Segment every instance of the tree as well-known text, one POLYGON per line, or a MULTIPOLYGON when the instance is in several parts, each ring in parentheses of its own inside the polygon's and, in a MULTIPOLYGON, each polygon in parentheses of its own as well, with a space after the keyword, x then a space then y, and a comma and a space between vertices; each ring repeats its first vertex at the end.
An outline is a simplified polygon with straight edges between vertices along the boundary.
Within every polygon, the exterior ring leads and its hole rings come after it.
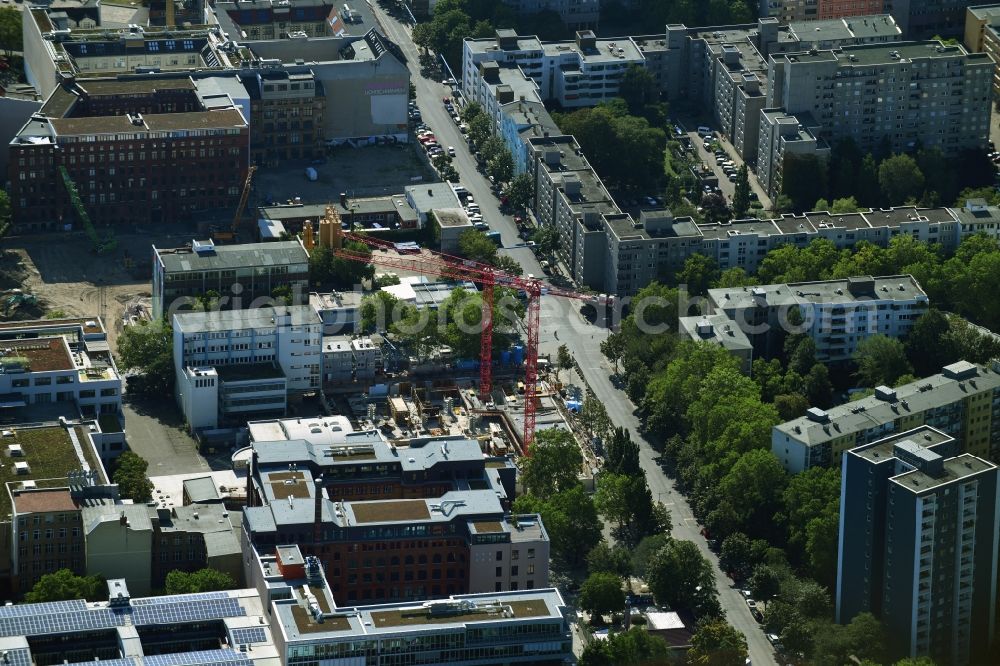
POLYGON ((165 580, 165 594, 169 595, 197 593, 235 589, 237 585, 232 576, 227 573, 210 568, 204 568, 197 571, 190 573, 179 570, 174 570, 168 573, 165 580))
POLYGON ((632 482, 632 478, 625 475, 605 472, 600 475, 597 482, 597 490, 594 497, 594 502, 600 514, 610 521, 617 523, 619 529, 623 529, 631 520, 633 515, 633 508, 629 503, 630 492, 629 487, 632 482))
POLYGON ((749 182, 748 171, 746 164, 744 162, 740 167, 737 173, 737 178, 735 184, 735 190, 733 200, 733 206, 734 216, 737 218, 745 217, 750 207, 751 200, 750 196, 751 190, 749 182))
MULTIPOLYGON (((10 228, 12 210, 11 208, 9 196, 5 190, 0 189, 0 238, 6 235, 10 228)), ((0 26, 0 33, 4 29, 0 26)), ((20 29, 17 34, 20 36, 20 29)), ((16 13, 20 16, 20 11, 16 13)), ((2 41, 2 36, 0 36, 0 41, 2 41)))
POLYGON ((772 567, 765 565, 758 565, 754 570, 749 582, 749 588, 756 599, 760 600, 767 601, 777 596, 780 591, 780 586, 781 580, 777 571, 772 567))
POLYGON ((849 197, 834 199, 830 208, 830 212, 834 214, 844 214, 853 213, 862 210, 854 196, 849 197))
POLYGON ((538 228, 532 236, 532 240, 536 243, 537 248, 540 253, 549 257, 559 246, 559 234, 554 226, 543 226, 538 228))
POLYGON ((868 659, 881 664, 888 644, 888 637, 878 620, 870 613, 861 613, 853 618, 848 625, 838 625, 830 623, 815 624, 814 653, 814 663, 820 666, 838 666, 850 662, 855 658, 862 660, 868 659))
POLYGON ((700 203, 704 220, 709 223, 727 222, 731 217, 731 211, 726 202, 725 198, 719 194, 711 193, 707 193, 702 196, 700 203))
POLYGON ((509 182, 514 174, 514 164, 512 155, 509 150, 505 149, 495 155, 488 161, 487 168, 488 175, 493 178, 494 182, 498 184, 509 182))
POLYGON ((470 123, 476 117, 485 114, 482 106, 479 102, 471 101, 463 108, 460 114, 462 120, 466 123, 470 123))
POLYGON ((691 649, 687 656, 689 664, 696 666, 744 666, 748 655, 747 641, 744 635, 723 620, 717 619, 699 624, 691 640, 691 649))
POLYGON ((683 267, 676 275, 676 281, 679 286, 686 286, 687 292, 693 295, 706 295, 709 287, 719 276, 718 266, 715 260, 702 253, 694 253, 685 260, 683 267))
POLYGON ((106 593, 104 586, 104 580, 99 576, 77 576, 69 569, 64 568, 51 573, 43 575, 24 596, 24 602, 29 603, 37 603, 81 599, 89 601, 97 601, 103 599, 106 593))
POLYGON ((117 468, 113 475, 113 480, 119 487, 119 491, 122 496, 137 502, 145 503, 152 499, 153 484, 149 480, 146 475, 149 463, 132 451, 126 451, 119 456, 117 463, 117 468))
POLYGON ((614 633, 605 640, 592 640, 584 648, 579 661, 579 666, 649 666, 668 663, 669 648, 663 639, 653 635, 642 627, 634 627, 627 631, 614 633))
POLYGON ((481 114, 474 117, 469 123, 468 135, 474 146, 478 149, 483 145, 490 136, 492 131, 490 120, 485 114, 481 114))
POLYGON ((746 270, 740 267, 734 267, 725 270, 720 274, 715 282, 714 287, 719 288, 733 288, 747 286, 752 286, 757 284, 756 280, 747 274, 746 270))
POLYGON ((820 363, 815 363, 803 379, 803 390, 810 405, 824 408, 831 405, 833 397, 833 387, 829 376, 829 372, 826 366, 820 363))
POLYGON ((734 532, 725 538, 722 543, 719 556, 720 568, 729 573, 736 579, 742 579, 749 573, 751 562, 751 541, 743 532, 734 532))
POLYGON ((659 96, 656 81, 647 68, 637 65, 630 65, 621 76, 619 87, 619 94, 628 107, 629 112, 633 115, 641 115, 646 106, 657 101, 659 96))
POLYGON ((535 193, 535 182, 531 175, 526 173, 522 173, 515 176, 511 179, 505 191, 509 204, 515 208, 523 210, 531 206, 535 193))
POLYGON ((632 550, 631 563, 632 571, 634 575, 640 578, 646 578, 648 574, 648 565, 656 554, 669 542, 671 538, 668 533, 660 533, 647 536, 641 539, 637 546, 632 550))
POLYGON ((626 342, 625 338, 620 332, 612 332, 606 339, 601 342, 600 347, 601 352, 606 358, 614 363, 616 373, 620 372, 619 367, 625 350, 626 342))
POLYGON ((580 423, 591 437, 599 438, 603 441, 607 439, 612 429, 612 423, 610 418, 603 403, 592 395, 588 394, 580 411, 579 418, 580 423))
POLYGON ((602 526, 592 499, 585 492, 581 484, 577 483, 574 487, 548 496, 544 499, 528 494, 517 498, 514 505, 515 513, 540 513, 549 536, 553 557, 571 566, 578 565, 583 554, 589 552, 602 538, 602 526))
POLYGON ((497 250, 496 246, 483 232, 473 229, 468 229, 460 234, 458 241, 459 254, 463 257, 479 263, 492 265, 495 261, 497 256, 497 250))
POLYGON ((538 432, 529 448, 529 456, 523 460, 522 483, 527 492, 543 497, 549 494, 569 489, 577 485, 583 459, 580 449, 572 434, 562 429, 550 428, 538 432))
POLYGON ((714 571, 710 562, 704 558, 694 542, 672 539, 654 555, 648 566, 647 581, 658 605, 666 605, 670 607, 693 611, 696 615, 711 614, 717 607, 714 571))
POLYGON ((567 345, 561 344, 558 348, 556 361, 557 373, 566 370, 571 370, 574 366, 574 358, 567 345))
POLYGON ((22 12, 13 8, 5 7, 0 9, 0 48, 6 57, 11 58, 14 54, 14 52, 23 50, 22 24, 22 12))
POLYGON ((593 615, 601 616, 623 610, 625 605, 625 598, 620 577, 614 573, 600 572, 590 574, 580 589, 579 607, 593 615))
POLYGON ((885 159, 878 167, 878 182, 881 189, 883 199, 889 206, 897 206, 905 203, 908 199, 918 197, 922 191, 924 183, 924 176, 913 157, 906 154, 897 154, 885 159))
POLYGON ((957 360, 956 347, 953 339, 949 335, 951 326, 947 317, 935 308, 928 308, 913 325, 904 342, 904 347, 908 358, 915 372, 920 376, 926 376, 937 372, 944 366, 957 360))
POLYGON ((610 546, 605 542, 600 542, 586 555, 588 573, 611 573, 622 579, 628 578, 632 572, 632 566, 631 553, 628 548, 620 544, 610 546))
POLYGON ((400 309, 400 300, 387 291, 380 290, 362 298, 360 306, 360 328, 362 333, 367 334, 379 332, 385 332, 391 323, 394 313, 403 314, 400 309))
POLYGON ((498 253, 493 262, 494 267, 498 269, 501 272, 510 275, 520 276, 523 275, 523 268, 517 260, 508 255, 501 255, 498 253))
POLYGON ((150 321, 125 327, 118 339, 118 355, 119 365, 122 369, 139 372, 139 382, 130 378, 127 386, 131 392, 154 397, 168 395, 173 392, 175 373, 173 361, 173 343, 171 327, 167 323, 150 321))
POLYGON ((878 333, 865 339, 858 344, 854 355, 854 359, 858 367, 856 374, 862 385, 872 387, 882 385, 893 386, 898 378, 906 374, 912 374, 912 368, 909 363, 902 343, 898 340, 878 333))
POLYGON ((641 475, 643 471, 640 464, 639 455, 639 445, 631 437, 630 431, 619 426, 613 432, 607 443, 605 459, 605 469, 613 473, 631 476, 641 475))
POLYGON ((786 422, 794 419, 805 414, 810 405, 808 398, 801 394, 781 394, 775 396, 773 402, 774 406, 782 420, 786 422))
POLYGON ((879 186, 879 175, 878 166, 872 153, 868 153, 863 158, 860 164, 860 169, 857 175, 857 199, 861 205, 871 207, 880 205, 881 193, 879 186))
MULTIPOLYGON (((341 288, 350 288, 363 282, 374 278, 374 267, 370 262, 353 260, 335 256, 330 248, 323 246, 317 246, 311 251, 309 259, 309 273, 311 283, 328 284, 341 288)), ((364 243, 356 241, 348 241, 344 248, 366 256, 371 256, 371 249, 364 243)))

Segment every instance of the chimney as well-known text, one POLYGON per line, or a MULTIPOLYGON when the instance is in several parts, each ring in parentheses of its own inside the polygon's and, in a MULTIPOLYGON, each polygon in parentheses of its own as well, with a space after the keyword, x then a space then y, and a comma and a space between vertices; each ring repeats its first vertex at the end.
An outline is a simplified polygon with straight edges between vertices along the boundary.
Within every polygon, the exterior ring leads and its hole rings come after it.
POLYGON ((319 476, 315 480, 314 526, 314 543, 320 543, 322 536, 322 517, 323 481, 323 476, 319 476))
POLYGON ((341 192, 339 196, 340 201, 340 205, 345 208, 347 207, 347 196, 346 192, 341 192))

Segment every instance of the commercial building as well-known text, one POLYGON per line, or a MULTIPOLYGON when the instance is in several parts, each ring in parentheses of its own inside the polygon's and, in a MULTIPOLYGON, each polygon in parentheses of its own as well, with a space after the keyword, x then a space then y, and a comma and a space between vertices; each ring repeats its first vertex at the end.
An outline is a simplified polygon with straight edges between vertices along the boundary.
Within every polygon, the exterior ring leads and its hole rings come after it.
POLYGON ((445 596, 426 602, 395 602, 362 606, 338 606, 316 558, 304 555, 296 545, 278 546, 275 555, 260 556, 255 563, 257 586, 262 598, 270 607, 272 634, 282 663, 332 654, 341 659, 388 666, 397 663, 467 664, 480 662, 558 666, 572 659, 572 641, 564 602, 556 589, 445 596))
POLYGON ((251 444, 255 442, 276 442, 294 440, 300 440, 316 446, 343 444, 346 440, 346 436, 355 430, 347 417, 337 415, 336 416, 305 418, 291 418, 272 420, 252 421, 247 424, 251 444))
POLYGON ((184 506, 173 506, 164 498, 156 507, 146 507, 151 528, 152 548, 149 559, 152 589, 162 589, 169 573, 176 570, 190 572, 209 568, 229 574, 235 582, 242 582, 242 552, 238 532, 228 509, 222 504, 191 504, 184 506))
POLYGON ((859 344, 872 335, 882 335, 898 339, 905 337, 915 322, 927 309, 929 302, 927 295, 911 275, 880 276, 861 276, 839 280, 763 285, 752 287, 708 289, 708 309, 711 314, 724 314, 746 333, 753 346, 755 356, 769 358, 780 356, 783 341, 791 332, 807 334, 815 342, 817 359, 823 362, 843 362, 852 359, 859 344), (800 316, 801 324, 793 323, 800 316))
POLYGON ((679 333, 682 338, 698 342, 706 342, 720 346, 740 361, 740 371, 749 376, 751 371, 753 358, 753 348, 747 336, 739 326, 726 315, 721 314, 682 317, 678 318, 679 333))
POLYGON ((0 607, 0 642, 10 662, 23 664, 62 663, 80 666, 98 661, 134 666, 155 662, 193 666, 228 664, 232 666, 276 666, 280 664, 270 636, 267 615, 255 590, 248 589, 157 597, 132 598, 125 579, 109 579, 108 584, 109 601, 89 602, 82 599, 0 607))
POLYGON ((772 451, 788 471, 797 473, 814 466, 840 465, 844 451, 873 442, 895 432, 903 432, 921 425, 931 426, 956 439, 962 451, 984 459, 1000 459, 1000 368, 991 365, 981 366, 962 361, 944 367, 941 373, 894 388, 878 387, 874 395, 825 410, 813 408, 804 416, 774 427, 772 433, 772 451))
POLYGON ((961 46, 947 46, 937 41, 927 41, 843 47, 835 50, 820 50, 772 55, 769 61, 769 108, 781 107, 789 115, 808 113, 821 128, 820 133, 830 143, 847 138, 852 138, 863 152, 872 150, 886 138, 895 152, 914 151, 918 145, 937 148, 951 156, 963 150, 984 148, 988 140, 990 106, 994 64, 986 54, 970 54, 961 46))
POLYGON ((63 407, 62 415, 69 418, 96 418, 102 415, 117 419, 121 413, 122 380, 109 348, 103 322, 99 317, 76 319, 64 319, 6 322, 0 324, 0 391, 3 407, 7 409, 54 406, 63 407))
POLYGON ((359 308, 364 294, 355 291, 337 292, 321 293, 313 292, 309 294, 309 303, 323 322, 323 335, 339 335, 353 333, 360 323, 360 315, 359 308))
POLYGON ((314 310, 308 305, 237 310, 181 313, 173 315, 173 357, 177 375, 175 396, 191 430, 216 428, 220 421, 233 420, 245 422, 250 415, 285 414, 288 396, 297 397, 319 390, 321 381, 321 351, 322 323, 314 310))
POLYGON ((311 70, 288 71, 279 68, 257 70, 240 78, 251 95, 251 126, 255 131, 251 133, 251 159, 260 166, 273 166, 284 160, 309 159, 317 158, 325 154, 325 108, 327 102, 322 84, 311 70))
POLYGON ((379 235, 386 234, 386 238, 390 237, 390 231, 414 229, 419 226, 418 214, 402 194, 374 197, 354 197, 342 192, 339 200, 326 204, 279 203, 271 206, 263 206, 258 209, 259 216, 263 219, 275 222, 280 222, 287 233, 300 233, 306 221, 312 221, 315 230, 317 222, 325 216, 327 206, 331 206, 339 215, 344 224, 357 230, 363 229, 379 235))
POLYGON ((981 663, 995 636, 998 544, 998 471, 995 465, 969 453, 959 453, 957 441, 938 430, 924 425, 850 450, 843 457, 836 603, 837 621, 845 624, 861 612, 871 612, 881 620, 889 638, 889 653, 910 657, 929 657, 936 663, 960 664, 981 663))
POLYGON ((228 99, 220 104, 198 97, 196 86, 188 79, 136 79, 125 82, 90 80, 65 82, 53 92, 39 113, 33 115, 11 142, 8 162, 14 229, 24 231, 62 229, 74 223, 83 224, 79 212, 82 207, 96 224, 157 224, 220 209, 231 211, 236 205, 246 177, 249 145, 249 127, 240 109, 228 99), (185 169, 173 168, 179 159, 184 161, 185 169))
POLYGON ((190 245, 171 249, 153 247, 152 302, 152 319, 170 318, 173 313, 190 308, 195 301, 213 291, 219 296, 216 306, 222 309, 245 309, 273 303, 275 290, 287 288, 294 306, 306 302, 308 286, 308 255, 300 240, 216 246, 211 240, 203 241, 193 240, 190 245))
MULTIPOLYGON (((460 437, 417 438, 402 446, 390 445, 377 431, 349 433, 337 444, 314 444, 303 440, 253 441, 251 505, 243 513, 244 551, 270 555, 283 544, 297 543, 305 554, 317 556, 324 567, 334 600, 342 604, 368 600, 420 600, 456 594, 534 589, 547 586, 549 541, 539 516, 510 516, 516 470, 510 460, 485 458, 478 442, 460 437)), ((245 572, 250 581, 255 572, 245 572)))
MULTIPOLYGON (((1000 5, 983 5, 968 8, 966 12, 964 42, 967 49, 972 53, 986 53, 995 64, 1000 63, 1000 5)), ((994 98, 1000 98, 1000 72, 995 66, 993 76, 993 92, 994 98)))
POLYGON ((451 183, 444 182, 416 185, 411 185, 404 187, 404 194, 406 201, 415 212, 419 221, 419 227, 424 228, 428 221, 428 214, 432 211, 444 210, 448 211, 457 210, 461 211, 463 207, 451 183))

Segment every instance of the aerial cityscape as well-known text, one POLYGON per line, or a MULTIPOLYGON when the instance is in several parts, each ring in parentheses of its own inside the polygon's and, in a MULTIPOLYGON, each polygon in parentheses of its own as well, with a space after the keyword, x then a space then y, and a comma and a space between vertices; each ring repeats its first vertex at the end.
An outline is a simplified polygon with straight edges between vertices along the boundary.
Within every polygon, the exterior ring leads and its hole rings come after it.
POLYGON ((0 0, 0 666, 515 666, 986 666, 1000 660, 1000 4, 941 0, 0 0))

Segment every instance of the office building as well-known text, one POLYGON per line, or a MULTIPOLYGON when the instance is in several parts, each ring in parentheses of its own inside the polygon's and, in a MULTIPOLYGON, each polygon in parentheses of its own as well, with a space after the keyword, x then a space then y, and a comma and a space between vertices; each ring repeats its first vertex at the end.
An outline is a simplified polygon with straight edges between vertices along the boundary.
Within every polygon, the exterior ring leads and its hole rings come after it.
POLYGON ((30 412, 33 407, 41 409, 54 407, 68 418, 96 418, 104 414, 115 421, 121 414, 122 380, 109 348, 103 322, 98 316, 93 318, 13 321, 0 324, 0 393, 4 397, 3 406, 8 409, 20 408, 30 412))
MULTIPOLYGON (((229 510, 222 504, 193 504, 178 506, 164 498, 154 507, 144 507, 148 514, 147 521, 151 527, 152 547, 148 561, 150 565, 148 575, 153 589, 163 589, 168 574, 175 570, 191 572, 209 568, 228 574, 238 583, 242 580, 242 553, 238 529, 233 523, 229 510)), ((90 541, 88 541, 88 555, 90 550, 90 541)))
POLYGON ((291 418, 256 421, 251 421, 247 424, 251 444, 255 442, 277 442, 293 440, 300 440, 316 446, 343 444, 346 440, 346 436, 355 431, 348 417, 336 415, 332 416, 305 418, 291 418))
POLYGON ((993 63, 986 54, 969 53, 961 46, 947 46, 937 41, 878 44, 772 55, 769 61, 769 108, 781 107, 788 115, 809 114, 820 127, 820 134, 829 144, 847 138, 853 139, 862 152, 873 150, 887 138, 894 152, 911 152, 918 146, 939 148, 944 154, 955 155, 964 150, 985 148, 988 139, 993 63))
POLYGON ((180 313, 173 315, 173 356, 177 377, 174 394, 191 430, 214 428, 222 421, 245 422, 250 415, 284 415, 288 401, 319 390, 321 382, 321 351, 322 323, 315 311, 307 305, 236 310, 180 313))
POLYGON ((721 313, 712 315, 703 315, 682 317, 678 318, 679 334, 682 339, 687 339, 697 342, 706 342, 720 346, 736 358, 740 363, 740 371, 749 376, 751 372, 753 357, 753 348, 747 336, 739 326, 726 315, 721 313))
MULTIPOLYGON (((970 53, 986 53, 995 65, 1000 62, 1000 5, 984 5, 967 8, 966 12, 964 44, 970 53)), ((995 66, 993 76, 993 92, 994 98, 1000 98, 1000 72, 995 66)))
POLYGON ((859 344, 872 335, 882 335, 898 339, 904 338, 917 320, 927 309, 929 302, 927 295, 911 275, 877 277, 863 276, 839 280, 708 289, 708 309, 711 314, 724 314, 746 333, 753 346, 755 357, 774 358, 781 354, 783 341, 792 332, 805 333, 815 342, 817 360, 827 363, 851 361, 859 344), (793 323, 800 316, 801 324, 793 323))
POLYGON ((888 653, 903 657, 930 657, 935 663, 959 665, 982 662, 995 635, 998 543, 998 471, 995 465, 969 453, 959 453, 957 441, 933 427, 921 426, 849 450, 843 457, 836 599, 836 621, 846 624, 859 613, 870 612, 880 619, 889 637, 888 653))
POLYGON ((326 154, 325 115, 326 100, 322 84, 311 70, 304 69, 293 72, 278 68, 258 70, 241 78, 241 82, 249 92, 251 101, 251 126, 255 131, 251 133, 251 160, 261 166, 274 166, 285 160, 318 158, 326 154))
POLYGON ((360 322, 360 315, 359 310, 363 294, 355 291, 321 293, 313 292, 309 294, 309 303, 323 322, 323 335, 328 336, 343 335, 354 333, 360 322))
POLYGON ((449 595, 424 602, 401 601, 361 606, 338 606, 316 557, 304 556, 296 545, 277 546, 275 554, 255 558, 255 579, 260 595, 270 610, 272 634, 282 663, 322 655, 335 655, 339 659, 383 665, 402 663, 466 664, 479 663, 530 664, 534 666, 558 666, 572 659, 572 641, 564 603, 557 589, 550 589, 482 594, 449 595))
POLYGON ((156 597, 132 598, 125 579, 108 579, 108 601, 89 602, 81 599, 0 607, 0 641, 11 663, 30 664, 61 663, 76 666, 107 661, 126 666, 160 663, 205 666, 224 664, 232 666, 276 666, 280 663, 271 638, 266 614, 256 590, 247 589, 156 597))
POLYGON ((281 203, 259 207, 258 212, 261 217, 267 220, 280 223, 285 231, 293 234, 301 232, 306 221, 312 221, 315 231, 316 223, 324 217, 327 206, 332 207, 339 215, 343 223, 357 230, 365 230, 378 235, 386 234, 388 240, 392 231, 414 229, 419 227, 418 214, 402 194, 374 197, 352 197, 342 192, 339 200, 326 204, 281 203))
POLYGON ((354 338, 350 336, 341 336, 324 336, 322 343, 322 380, 325 385, 330 385, 334 389, 347 389, 352 387, 354 382, 368 382, 374 379, 377 374, 381 373, 381 350, 370 338, 354 338))
POLYGON ((95 224, 157 224, 225 208, 230 215, 238 201, 246 177, 250 130, 242 112, 228 98, 219 104, 199 97, 191 80, 136 79, 128 82, 91 80, 66 82, 54 91, 38 114, 33 115, 10 143, 9 170, 14 230, 29 231, 62 229, 82 224, 81 208, 95 224), (184 161, 185 169, 173 168, 179 159, 184 161))
MULTIPOLYGON (((534 589, 547 586, 549 542, 540 517, 510 515, 516 469, 509 459, 486 459, 477 441, 456 437, 412 438, 405 447, 388 443, 377 431, 350 433, 332 444, 315 444, 303 440, 253 441, 250 506, 243 512, 244 551, 270 555, 283 544, 297 543, 304 553, 320 558, 336 602, 421 600, 456 594, 534 589)), ((253 580, 253 571, 246 571, 247 580, 253 580)))
POLYGON ((987 460, 1000 459, 1000 369, 992 365, 981 366, 962 361, 944 367, 941 373, 894 388, 878 387, 874 395, 824 410, 813 408, 804 416, 774 427, 772 433, 772 451, 790 473, 797 473, 814 466, 840 465, 844 451, 873 442, 895 432, 901 432, 923 425, 931 426, 956 439, 962 451, 987 460))
POLYGON ((153 248, 152 303, 151 313, 154 320, 165 318, 169 321, 173 313, 190 309, 196 300, 213 291, 219 296, 216 308, 240 310, 274 304, 275 291, 287 289, 293 306, 306 302, 308 286, 308 255, 300 240, 229 245, 216 245, 211 241, 193 240, 190 245, 178 248, 153 248))

